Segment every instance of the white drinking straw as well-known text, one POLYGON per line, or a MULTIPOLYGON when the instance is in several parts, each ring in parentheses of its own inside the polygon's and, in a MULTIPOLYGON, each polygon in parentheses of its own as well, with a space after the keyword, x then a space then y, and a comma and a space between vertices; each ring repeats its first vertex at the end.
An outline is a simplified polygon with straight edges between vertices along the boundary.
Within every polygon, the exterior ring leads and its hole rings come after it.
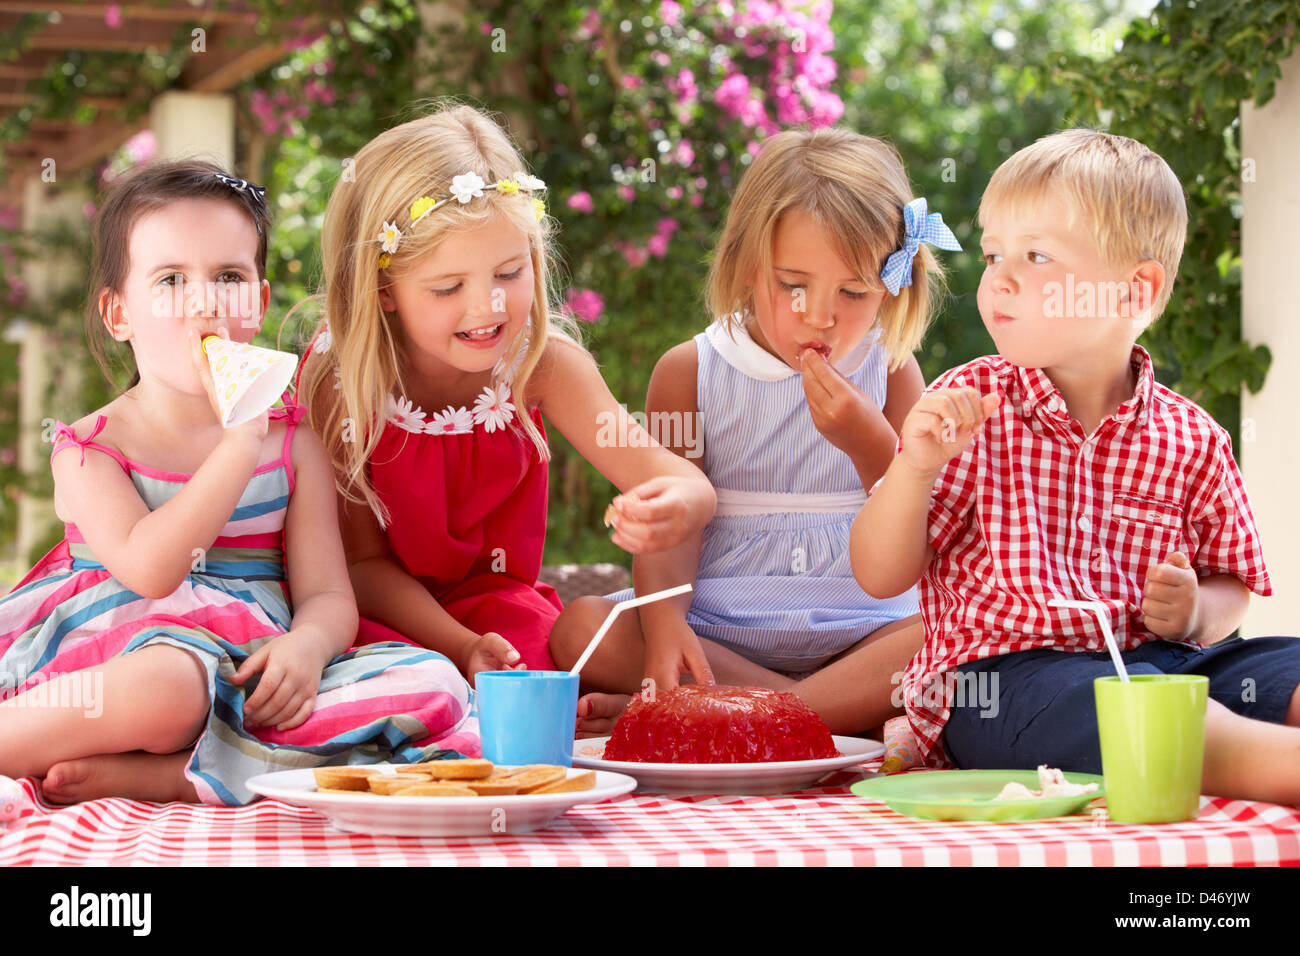
POLYGON ((1053 599, 1048 603, 1052 606, 1083 609, 1092 611, 1098 619, 1102 629, 1108 650, 1122 682, 1126 683, 1130 681, 1109 623, 1109 606, 1103 602, 1095 601, 1071 601, 1059 599, 1053 599))
POLYGON ((576 676, 595 650, 619 614, 626 609, 685 593, 693 590, 690 583, 616 603, 578 660, 568 673, 576 676))

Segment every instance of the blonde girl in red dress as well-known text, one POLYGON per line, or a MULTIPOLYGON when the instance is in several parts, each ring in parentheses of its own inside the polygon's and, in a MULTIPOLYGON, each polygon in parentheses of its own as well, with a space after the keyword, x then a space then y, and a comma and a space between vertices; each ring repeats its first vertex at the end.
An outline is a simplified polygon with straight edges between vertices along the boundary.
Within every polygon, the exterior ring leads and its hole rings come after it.
POLYGON ((523 160, 494 120, 471 107, 455 106, 388 130, 362 148, 329 200, 322 236, 325 315, 300 372, 298 393, 335 464, 345 549, 366 638, 391 640, 394 632, 450 658, 468 678, 485 669, 553 668, 547 637, 562 607, 552 587, 538 583, 546 523, 548 451, 544 418, 624 494, 616 497, 613 541, 633 554, 669 549, 697 531, 712 517, 716 496, 697 467, 654 443, 617 402, 567 320, 548 305, 550 220, 545 215, 543 182, 525 172, 523 160))

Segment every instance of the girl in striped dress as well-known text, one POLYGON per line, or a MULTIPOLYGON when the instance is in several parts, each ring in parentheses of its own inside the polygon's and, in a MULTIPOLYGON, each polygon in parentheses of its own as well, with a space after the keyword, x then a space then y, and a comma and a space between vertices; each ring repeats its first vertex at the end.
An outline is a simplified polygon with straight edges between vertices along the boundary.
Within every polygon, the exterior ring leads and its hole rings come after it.
MULTIPOLYGON (((702 467, 715 488, 719 505, 703 532, 670 553, 637 556, 632 569, 636 594, 693 581, 693 593, 622 615, 582 674, 591 692, 579 704, 579 731, 604 734, 624 704, 622 694, 675 687, 683 679, 790 690, 811 705, 836 733, 861 733, 902 712, 893 698, 897 679, 923 640, 915 588, 881 601, 867 596, 853 578, 848 552, 851 525, 871 486, 893 458, 898 429, 925 384, 912 353, 923 337, 941 272, 928 249, 916 249, 937 217, 919 213, 897 153, 885 143, 844 130, 788 131, 773 138, 746 173, 733 201, 709 279, 708 302, 716 320, 703 332, 666 353, 653 371, 646 404, 654 437, 702 467)), ((552 653, 561 667, 570 665, 613 602, 633 596, 630 590, 571 602, 552 633, 552 653)), ((635 516, 639 502, 615 502, 635 516)))
POLYGON ((404 642, 353 647, 358 618, 339 535, 329 459, 293 404, 223 430, 216 409, 211 373, 197 343, 204 333, 249 342, 259 326, 270 294, 264 275, 269 222, 264 191, 202 162, 155 164, 113 186, 95 221, 89 331, 129 343, 138 371, 129 389, 98 412, 51 429, 56 514, 66 523, 66 537, 0 603, 0 774, 38 777, 49 799, 62 803, 108 795, 234 805, 255 799, 244 783, 258 773, 333 763, 421 760, 443 751, 478 752, 477 722, 469 716, 469 687, 446 658, 404 642))

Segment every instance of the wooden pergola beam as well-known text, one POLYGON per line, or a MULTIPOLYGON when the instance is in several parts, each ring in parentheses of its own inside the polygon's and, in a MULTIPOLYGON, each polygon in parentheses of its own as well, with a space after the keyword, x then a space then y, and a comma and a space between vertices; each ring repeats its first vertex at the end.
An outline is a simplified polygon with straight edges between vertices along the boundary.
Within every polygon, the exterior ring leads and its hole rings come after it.
POLYGON ((223 92, 232 88, 245 78, 266 68, 283 59, 288 53, 287 43, 283 38, 257 44, 249 44, 247 35, 242 29, 222 24, 209 31, 207 39, 207 52, 201 56, 192 56, 185 64, 178 79, 177 88, 195 92, 223 92))
MULTIPOLYGON (((102 110, 114 110, 126 107, 127 101, 120 97, 87 96, 80 99, 80 103, 92 106, 102 110)), ((19 107, 33 104, 38 100, 34 94, 20 93, 0 90, 0 106, 6 106, 19 107)))
POLYGON ((177 30, 177 23, 155 22, 132 24, 130 29, 111 29, 100 23, 88 22, 82 19, 69 20, 47 25, 28 38, 27 49, 66 52, 72 50, 142 53, 169 48, 177 30))
MULTIPOLYGON (((249 17, 256 17, 254 12, 244 9, 206 10, 198 7, 137 5, 117 5, 123 21, 142 20, 214 23, 218 22, 237 23, 247 23, 249 17)), ((21 15, 30 14, 57 14, 63 17, 93 18, 106 23, 109 4, 103 3, 49 2, 43 3, 20 0, 0 0, 0 13, 21 15)))
MULTIPOLYGON (((0 1, 0 30, 15 25, 23 14, 58 14, 62 19, 43 28, 32 37, 31 48, 10 63, 0 65, 0 109, 33 105, 38 99, 25 91, 27 83, 38 78, 60 55, 74 49, 137 52, 169 47, 178 30, 187 22, 207 30, 204 53, 188 57, 172 89, 204 93, 224 93, 245 78, 283 60, 289 51, 288 38, 258 38, 250 28, 258 15, 246 9, 215 11, 196 9, 182 2, 160 7, 129 5, 120 7, 124 21, 136 20, 120 32, 93 20, 105 16, 107 3, 0 1)), ((78 102, 100 108, 100 118, 88 124, 57 118, 34 119, 29 132, 40 135, 40 148, 32 147, 28 138, 5 151, 7 174, 0 198, 13 201, 21 192, 21 180, 40 173, 43 158, 54 158, 59 174, 74 173, 109 156, 131 137, 149 126, 149 116, 125 123, 119 112, 127 106, 126 97, 83 97, 78 102)), ((319 27, 318 18, 307 18, 294 33, 304 33, 319 27)))

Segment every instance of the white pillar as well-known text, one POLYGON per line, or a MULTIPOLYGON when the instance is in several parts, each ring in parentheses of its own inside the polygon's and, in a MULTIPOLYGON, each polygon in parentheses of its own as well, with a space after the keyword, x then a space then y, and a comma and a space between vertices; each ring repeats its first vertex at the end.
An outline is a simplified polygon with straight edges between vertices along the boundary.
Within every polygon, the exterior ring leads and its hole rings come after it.
MULTIPOLYGON (((21 376, 20 380, 18 466, 24 475, 47 474, 49 466, 49 423, 62 416, 73 420, 90 409, 59 414, 58 409, 75 408, 80 388, 79 366, 75 363, 62 363, 56 380, 52 367, 65 347, 85 348, 80 336, 71 344, 60 344, 48 328, 25 319, 18 330, 11 330, 20 341, 21 376)), ((81 188, 66 188, 34 176, 24 184, 22 229, 26 232, 51 228, 62 222, 85 228, 83 207, 88 197, 81 188)), ((54 300, 65 287, 85 282, 85 264, 65 254, 40 257, 24 262, 23 277, 29 288, 29 302, 36 307, 54 300)), ((51 500, 23 494, 18 501, 18 519, 15 545, 16 557, 24 573, 33 548, 47 535, 51 524, 56 521, 51 500)))
POLYGON ((158 95, 151 105, 150 124, 157 142, 157 159, 201 159, 210 161, 227 170, 233 170, 235 165, 235 103, 233 95, 169 91, 158 95))
POLYGON ((1300 55, 1298 51, 1284 63, 1274 97, 1262 110, 1247 102, 1242 108, 1243 206, 1242 239, 1243 267, 1242 338, 1268 346, 1273 356, 1263 389, 1256 395, 1243 388, 1240 461, 1274 590, 1273 599, 1254 598, 1240 631, 1246 637, 1280 634, 1300 635, 1300 511, 1294 499, 1300 467, 1300 443, 1296 425, 1295 383, 1300 380, 1300 348, 1296 344, 1296 330, 1300 325, 1300 302, 1293 291, 1296 268, 1295 227, 1300 220, 1300 180, 1296 158, 1300 153, 1300 55))

